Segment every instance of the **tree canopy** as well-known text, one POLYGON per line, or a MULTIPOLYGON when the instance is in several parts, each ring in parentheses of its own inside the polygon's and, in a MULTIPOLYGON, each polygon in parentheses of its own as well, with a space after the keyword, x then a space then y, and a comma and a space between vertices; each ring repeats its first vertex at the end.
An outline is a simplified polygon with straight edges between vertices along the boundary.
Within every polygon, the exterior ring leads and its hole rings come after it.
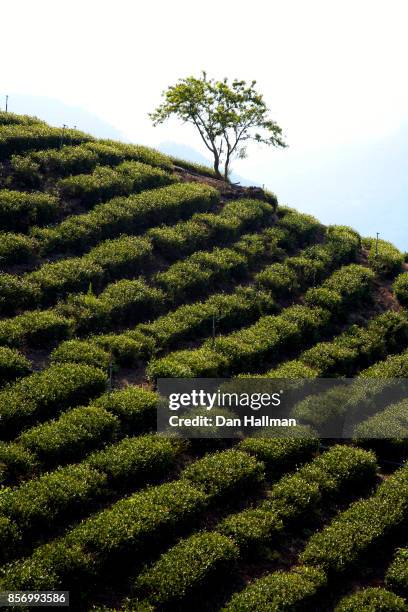
POLYGON ((199 133, 206 147, 213 155, 215 174, 220 178, 228 179, 231 161, 235 158, 245 158, 247 154, 247 142, 252 141, 279 148, 287 146, 283 139, 281 127, 269 117, 269 111, 260 93, 255 90, 256 81, 249 82, 236 79, 229 83, 227 77, 220 81, 207 78, 205 71, 200 78, 192 76, 180 80, 162 93, 164 100, 153 113, 149 115, 155 125, 161 124, 173 115, 184 122, 193 124, 199 133), (223 164, 223 174, 220 173, 223 164))

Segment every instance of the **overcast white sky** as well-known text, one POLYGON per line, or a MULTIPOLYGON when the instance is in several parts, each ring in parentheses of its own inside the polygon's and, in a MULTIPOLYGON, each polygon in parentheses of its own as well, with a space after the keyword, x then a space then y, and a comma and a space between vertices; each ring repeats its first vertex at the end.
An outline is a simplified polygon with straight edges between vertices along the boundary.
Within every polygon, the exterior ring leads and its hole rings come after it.
POLYGON ((91 111, 112 124, 131 140, 153 145, 165 140, 174 140, 192 145, 204 152, 194 132, 173 122, 157 129, 152 127, 146 114, 159 103, 161 91, 181 77, 206 69, 210 76, 256 79, 274 118, 284 129, 291 148, 281 152, 255 148, 249 160, 236 162, 235 170, 262 183, 268 182, 267 169, 284 164, 288 159, 332 151, 344 145, 374 142, 395 132, 408 122, 407 34, 408 4, 405 0, 244 0, 207 0, 203 4, 184 0, 117 0, 113 1, 96 0, 13 0, 2 3, 0 46, 1 68, 0 93, 20 93, 48 96, 91 111))
POLYGON ((2 3, 0 48, 1 52, 1 89, 12 92, 46 95, 86 108, 109 121, 130 137, 148 142, 181 137, 177 125, 152 130, 146 115, 159 101, 159 93, 178 78, 205 68, 211 75, 256 79, 277 120, 284 127, 291 145, 308 149, 356 139, 363 139, 396 128, 408 115, 407 38, 408 6, 406 1, 386 0, 311 0, 251 1, 209 0, 199 5, 186 0, 161 1, 41 0, 14 0, 2 3))

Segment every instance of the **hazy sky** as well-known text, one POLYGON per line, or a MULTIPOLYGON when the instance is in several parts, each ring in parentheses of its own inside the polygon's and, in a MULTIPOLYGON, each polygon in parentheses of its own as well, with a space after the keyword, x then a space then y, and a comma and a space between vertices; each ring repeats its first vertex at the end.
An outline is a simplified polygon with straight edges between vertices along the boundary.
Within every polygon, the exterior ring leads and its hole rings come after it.
POLYGON ((211 76, 256 79, 274 118, 284 129, 290 148, 284 151, 253 148, 250 159, 235 163, 234 170, 263 184, 269 181, 269 169, 277 166, 291 173, 290 161, 328 155, 340 147, 381 142, 383 138, 396 133, 408 122, 407 34, 408 4, 405 0, 311 0, 251 1, 209 0, 199 4, 184 0, 161 1, 45 0, 13 0, 2 4, 0 45, 1 61, 0 95, 12 92, 48 96, 87 109, 112 124, 131 140, 153 145, 162 141, 174 140, 192 145, 204 152, 194 132, 174 122, 159 128, 152 127, 146 114, 159 103, 161 91, 180 77, 206 69, 211 76))

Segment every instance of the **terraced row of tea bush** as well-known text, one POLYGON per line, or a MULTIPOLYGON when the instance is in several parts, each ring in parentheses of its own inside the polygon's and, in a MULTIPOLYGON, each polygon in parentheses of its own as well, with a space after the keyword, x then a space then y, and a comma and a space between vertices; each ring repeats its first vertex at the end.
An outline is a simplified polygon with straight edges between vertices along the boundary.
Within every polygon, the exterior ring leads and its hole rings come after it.
POLYGON ((212 170, 138 145, 96 139, 77 130, 51 127, 39 119, 2 112, 0 116, 0 533, 0 590, 70 590, 72 610, 238 611, 242 612, 408 610, 407 402, 408 356, 408 279, 406 257, 388 241, 364 237, 346 226, 324 226, 312 217, 277 204, 274 194, 239 190, 216 181, 212 170), (303 379, 344 378, 333 389, 295 401, 292 414, 301 424, 290 437, 267 437, 264 431, 246 439, 184 439, 155 434, 158 395, 154 388, 157 377, 238 375, 244 388, 248 377, 286 379, 300 391, 303 379), (333 423, 347 434, 346 440, 329 439, 333 423))

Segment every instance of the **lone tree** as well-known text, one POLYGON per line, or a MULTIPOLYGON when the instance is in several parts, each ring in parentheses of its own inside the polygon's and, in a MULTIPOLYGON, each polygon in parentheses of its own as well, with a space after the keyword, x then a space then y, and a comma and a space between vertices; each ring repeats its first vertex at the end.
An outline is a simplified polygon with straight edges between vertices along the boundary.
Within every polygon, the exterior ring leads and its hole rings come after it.
POLYGON ((242 80, 235 80, 229 85, 227 77, 222 81, 210 80, 204 71, 200 79, 192 76, 180 80, 162 93, 164 101, 150 116, 155 126, 162 123, 173 115, 187 123, 192 123, 197 129, 206 147, 212 153, 214 161, 214 170, 218 178, 228 178, 232 158, 246 158, 246 142, 253 141, 276 147, 283 147, 287 146, 282 137, 282 130, 278 124, 269 118, 269 111, 261 94, 255 90, 256 80, 248 84, 242 80), (223 175, 219 169, 224 164, 223 175))

